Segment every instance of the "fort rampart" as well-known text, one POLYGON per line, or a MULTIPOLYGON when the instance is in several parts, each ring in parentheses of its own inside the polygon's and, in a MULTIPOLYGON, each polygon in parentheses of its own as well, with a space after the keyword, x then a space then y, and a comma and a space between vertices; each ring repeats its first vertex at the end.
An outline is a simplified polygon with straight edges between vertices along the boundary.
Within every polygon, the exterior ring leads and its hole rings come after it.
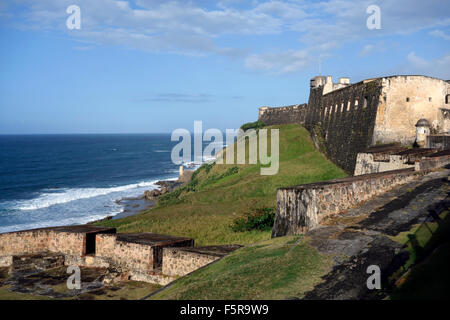
MULTIPOLYGON (((415 125, 421 117, 428 119, 431 125, 431 132, 447 132, 450 128, 450 113, 448 107, 450 103, 450 84, 444 80, 423 76, 393 76, 381 78, 370 79, 351 84, 341 84, 331 88, 328 82, 312 80, 308 104, 273 108, 263 107, 259 109, 258 119, 269 125, 295 123, 303 125, 309 130, 317 146, 321 148, 331 160, 349 173, 354 173, 357 154, 374 145, 398 142, 404 145, 412 145, 416 137, 416 129, 415 125)), ((438 144, 444 145, 448 144, 446 135, 430 139, 430 147, 434 148, 438 144)), ((327 77, 327 81, 331 82, 331 77, 327 77)))
POLYGON ((304 123, 305 120, 307 104, 299 104, 295 105, 287 106, 271 108, 267 107, 263 107, 259 108, 259 115, 258 120, 261 121, 267 125, 285 124, 298 123, 304 123))

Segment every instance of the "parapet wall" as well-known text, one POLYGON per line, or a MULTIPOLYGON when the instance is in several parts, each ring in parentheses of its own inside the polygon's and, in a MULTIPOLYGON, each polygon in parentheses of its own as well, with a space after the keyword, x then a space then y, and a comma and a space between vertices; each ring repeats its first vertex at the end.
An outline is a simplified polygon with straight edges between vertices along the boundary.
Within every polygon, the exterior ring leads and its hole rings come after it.
POLYGON ((282 188, 277 190, 277 209, 272 233, 272 237, 278 237, 303 233, 318 226, 324 217, 331 215, 340 213, 384 192, 411 181, 426 173, 425 171, 416 171, 413 168, 365 175, 364 175, 296 186, 287 188, 282 188))
POLYGON ((450 149, 450 134, 434 134, 432 135, 428 135, 427 137, 426 144, 427 148, 436 148, 441 150, 450 149))
POLYGON ((397 145, 386 145, 384 146, 378 146, 370 148, 362 153, 358 153, 354 174, 355 176, 360 175, 402 169, 415 167, 417 161, 424 161, 423 159, 436 153, 439 149, 431 148, 418 148, 408 149, 404 147, 400 147, 397 145))
POLYGON ((304 123, 305 119, 307 104, 299 104, 295 105, 274 108, 264 107, 259 108, 259 113, 258 120, 261 121, 267 125, 290 124, 295 123, 304 123))
POLYGON ((173 276, 183 276, 198 269, 215 261, 221 258, 221 256, 192 251, 185 250, 182 248, 163 248, 163 260, 162 273, 166 275, 173 276))
POLYGON ((415 162, 415 170, 430 170, 435 168, 442 167, 446 166, 450 164, 450 149, 447 149, 431 155, 429 157, 425 157, 420 160, 415 162))

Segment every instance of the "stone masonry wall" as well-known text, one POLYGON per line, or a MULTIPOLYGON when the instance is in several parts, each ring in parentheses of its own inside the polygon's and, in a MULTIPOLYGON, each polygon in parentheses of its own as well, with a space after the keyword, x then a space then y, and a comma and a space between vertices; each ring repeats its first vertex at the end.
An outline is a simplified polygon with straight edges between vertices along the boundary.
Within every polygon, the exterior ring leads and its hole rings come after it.
POLYGON ((82 255, 84 252, 85 234, 54 231, 47 229, 36 229, 34 230, 30 230, 0 234, 0 256, 7 255, 13 255, 37 253, 45 251, 54 252, 60 252, 65 254, 82 255))
POLYGON ((142 244, 120 241, 116 240, 117 234, 96 234, 96 255, 108 259, 115 264, 137 272, 147 273, 153 271, 153 248, 146 244, 142 244))
POLYGON ((151 246, 140 244, 127 242, 117 241, 114 250, 113 261, 123 266, 132 271, 146 273, 150 272, 154 270, 153 257, 153 249, 151 246))
POLYGON ((116 242, 116 235, 114 234, 97 234, 96 237, 96 255, 106 257, 110 257, 114 254, 114 250, 116 242))
POLYGON ((442 149, 440 150, 450 149, 450 134, 437 134, 433 135, 427 135, 426 146, 429 148, 433 148, 442 149))
POLYGON ((432 169, 446 166, 450 164, 450 150, 446 150, 435 154, 434 156, 426 157, 425 157, 420 160, 415 162, 415 170, 430 170, 432 169))
POLYGON ((220 258, 220 256, 209 254, 187 251, 182 248, 163 248, 163 260, 162 273, 166 275, 173 276, 183 276, 204 266, 220 258))
POLYGON ((401 156, 391 155, 389 161, 375 161, 373 153, 358 153, 355 167, 354 176, 367 174, 388 171, 396 170, 414 167, 414 164, 410 164, 402 160, 401 156))
POLYGON ((297 123, 305 126, 313 136, 315 140, 321 142, 328 157, 339 166, 349 173, 353 173, 355 165, 357 154, 371 145, 373 140, 373 134, 381 90, 381 78, 370 81, 363 81, 328 93, 323 95, 323 86, 311 89, 308 104, 274 108, 263 107, 259 109, 259 115, 258 119, 268 125, 297 123))
POLYGON ((333 214, 337 214, 368 200, 373 197, 391 189, 396 186, 404 184, 424 174, 426 171, 416 171, 412 168, 406 169, 332 180, 324 182, 302 185, 286 188, 277 189, 277 209, 272 233, 272 237, 278 237, 303 233, 318 226, 323 218, 333 214))
POLYGON ((259 113, 258 120, 263 122, 267 125, 289 124, 296 123, 303 123, 305 119, 307 104, 299 104, 297 105, 288 106, 282 107, 278 107, 274 108, 264 107, 259 108, 259 113))
POLYGON ((440 79, 424 76, 419 76, 409 75, 407 76, 393 76, 380 79, 383 87, 374 132, 374 143, 381 143, 400 142, 401 144, 410 145, 415 141, 416 135, 416 129, 415 125, 419 119, 423 117, 431 123, 431 132, 446 132, 448 124, 445 119, 445 109, 450 105, 446 103, 446 96, 450 91, 450 84, 440 79))

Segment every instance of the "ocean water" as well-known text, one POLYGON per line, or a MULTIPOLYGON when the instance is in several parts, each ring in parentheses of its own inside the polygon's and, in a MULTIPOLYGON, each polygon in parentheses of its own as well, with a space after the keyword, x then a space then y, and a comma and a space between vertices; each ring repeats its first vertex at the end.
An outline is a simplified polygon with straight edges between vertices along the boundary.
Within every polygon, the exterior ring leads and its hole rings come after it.
POLYGON ((0 233, 5 232, 33 228, 63 225, 80 224, 123 212, 123 207, 114 201, 126 197, 141 196, 145 190, 156 188, 155 181, 166 179, 177 179, 179 167, 171 162, 171 149, 177 142, 170 141, 170 134, 135 134, 89 135, 0 135, 0 233))

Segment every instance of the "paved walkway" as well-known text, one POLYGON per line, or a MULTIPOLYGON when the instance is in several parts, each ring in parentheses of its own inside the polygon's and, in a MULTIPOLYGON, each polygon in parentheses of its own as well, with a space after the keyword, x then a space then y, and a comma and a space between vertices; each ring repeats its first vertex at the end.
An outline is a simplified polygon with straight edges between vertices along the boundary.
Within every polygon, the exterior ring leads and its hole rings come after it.
POLYGON ((370 292, 367 287, 366 282, 370 274, 366 273, 368 265, 376 265, 380 267, 382 276, 387 275, 403 264, 409 257, 408 252, 402 249, 402 244, 391 240, 388 236, 394 236, 404 231, 408 231, 416 225, 424 222, 432 209, 438 206, 450 207, 450 169, 443 169, 428 174, 417 181, 412 182, 390 191, 366 203, 360 207, 352 209, 343 214, 333 216, 327 219, 322 226, 309 232, 305 236, 310 239, 310 243, 322 253, 335 255, 335 264, 332 269, 314 289, 306 294, 304 299, 364 299, 370 292))

